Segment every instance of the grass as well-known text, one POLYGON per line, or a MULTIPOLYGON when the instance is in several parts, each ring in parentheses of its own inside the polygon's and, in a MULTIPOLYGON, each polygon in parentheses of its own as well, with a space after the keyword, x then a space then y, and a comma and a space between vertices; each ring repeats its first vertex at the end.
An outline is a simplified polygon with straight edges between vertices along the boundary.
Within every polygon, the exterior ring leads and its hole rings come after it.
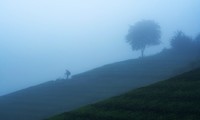
MULTIPOLYGON (((193 54, 188 54, 184 52, 184 54, 175 53, 170 50, 165 50, 160 53, 155 55, 149 56, 143 58, 133 59, 128 60, 110 64, 90 70, 89 71, 72 76, 72 79, 68 80, 55 80, 44 83, 28 88, 0 97, 0 120, 12 120, 16 119, 23 120, 39 120, 50 117, 54 115, 69 111, 91 104, 110 98, 114 96, 122 94, 134 89, 155 83, 161 80, 167 79, 178 74, 188 71, 196 67, 200 66, 199 62, 193 54)), ((124 112, 120 111, 112 111, 112 110, 104 114, 112 118, 108 113, 118 114, 118 112, 123 113, 127 116, 124 112)), ((100 115, 98 115, 102 117, 105 112, 97 107, 95 107, 100 115)), ((135 114, 140 116, 140 111, 133 113, 135 114)), ((74 112, 66 114, 73 116, 74 112)), ((120 116, 114 119, 120 118, 124 119, 122 114, 121 118, 120 116)), ((130 100, 123 102, 127 104, 130 100)), ((132 112, 128 111, 129 114, 133 114, 132 112)), ((154 100, 153 103, 155 103, 158 101, 154 100)))
POLYGON ((81 108, 70 112, 66 112, 48 119, 49 120, 200 120, 200 69, 197 69, 190 72, 185 73, 167 80, 145 87, 133 90, 125 94, 108 99, 107 100, 90 105, 81 108))

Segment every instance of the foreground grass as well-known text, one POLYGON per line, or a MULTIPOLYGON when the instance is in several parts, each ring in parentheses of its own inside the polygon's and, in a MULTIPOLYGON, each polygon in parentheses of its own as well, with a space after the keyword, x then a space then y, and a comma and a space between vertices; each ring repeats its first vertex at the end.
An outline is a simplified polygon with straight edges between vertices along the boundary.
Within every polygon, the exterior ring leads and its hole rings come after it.
POLYGON ((130 92, 98 103, 83 107, 77 110, 69 112, 64 113, 56 116, 47 120, 200 120, 200 68, 192 71, 178 76, 165 81, 159 82, 155 84, 135 90, 131 91, 130 92))

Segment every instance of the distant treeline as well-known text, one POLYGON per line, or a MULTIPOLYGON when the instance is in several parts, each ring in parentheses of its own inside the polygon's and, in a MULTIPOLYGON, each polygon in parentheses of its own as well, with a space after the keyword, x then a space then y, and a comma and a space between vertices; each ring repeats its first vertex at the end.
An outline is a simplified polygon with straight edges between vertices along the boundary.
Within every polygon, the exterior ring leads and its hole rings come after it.
POLYGON ((171 45, 171 49, 175 51, 173 52, 177 52, 181 54, 181 53, 188 54, 197 55, 195 56, 200 57, 200 34, 198 34, 193 40, 193 38, 188 36, 184 33, 181 31, 177 31, 173 37, 172 36, 171 45))

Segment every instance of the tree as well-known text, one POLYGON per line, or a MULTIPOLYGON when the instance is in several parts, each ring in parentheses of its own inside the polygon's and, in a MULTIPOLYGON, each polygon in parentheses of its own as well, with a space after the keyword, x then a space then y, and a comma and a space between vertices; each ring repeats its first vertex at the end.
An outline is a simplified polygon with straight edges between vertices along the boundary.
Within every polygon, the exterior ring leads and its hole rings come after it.
POLYGON ((192 47, 193 43, 192 42, 192 38, 191 38, 183 33, 182 31, 177 31, 173 37, 171 41, 171 46, 172 48, 177 50, 181 52, 181 51, 190 50, 192 47))
POLYGON ((144 55, 144 50, 145 50, 147 46, 156 45, 160 44, 161 33, 160 26, 155 22, 151 20, 143 20, 138 22, 134 25, 129 27, 128 35, 126 37, 127 42, 130 44, 133 50, 141 50, 141 54, 143 58, 144 55))

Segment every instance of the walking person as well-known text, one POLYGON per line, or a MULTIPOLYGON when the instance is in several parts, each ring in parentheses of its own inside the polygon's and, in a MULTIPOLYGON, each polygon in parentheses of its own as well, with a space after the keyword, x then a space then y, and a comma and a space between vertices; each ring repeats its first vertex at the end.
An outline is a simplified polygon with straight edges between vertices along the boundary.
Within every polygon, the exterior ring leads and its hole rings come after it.
POLYGON ((66 79, 68 80, 71 74, 71 72, 70 71, 66 69, 65 76, 66 74, 66 79))

